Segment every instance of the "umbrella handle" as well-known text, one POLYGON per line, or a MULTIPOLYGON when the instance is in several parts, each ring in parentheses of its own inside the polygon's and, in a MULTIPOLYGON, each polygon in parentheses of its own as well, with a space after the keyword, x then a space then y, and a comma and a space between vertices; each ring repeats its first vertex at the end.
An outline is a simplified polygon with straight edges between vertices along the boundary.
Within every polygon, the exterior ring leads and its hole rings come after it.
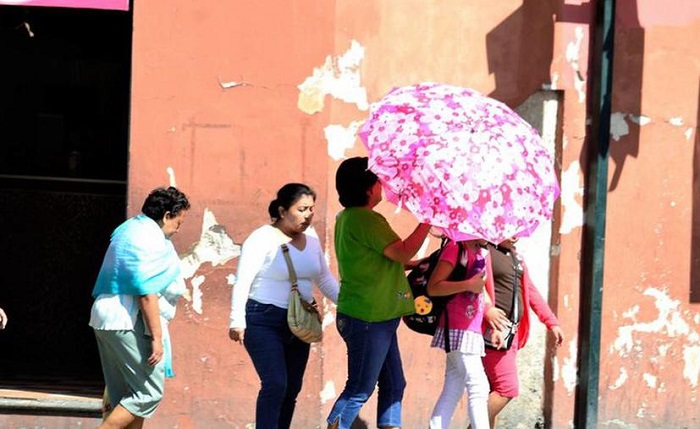
POLYGON ((437 227, 431 226, 429 230, 429 234, 434 237, 437 238, 441 239, 445 236, 441 229, 437 227))

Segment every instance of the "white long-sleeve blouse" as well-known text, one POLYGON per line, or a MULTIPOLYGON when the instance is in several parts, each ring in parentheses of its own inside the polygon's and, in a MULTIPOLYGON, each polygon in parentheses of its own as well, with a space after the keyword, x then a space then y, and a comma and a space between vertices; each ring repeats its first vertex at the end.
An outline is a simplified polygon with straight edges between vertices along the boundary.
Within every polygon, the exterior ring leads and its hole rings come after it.
MULTIPOLYGON (((270 304, 287 309, 291 285, 287 265, 281 250, 281 244, 288 242, 289 238, 285 236, 276 228, 270 225, 265 225, 254 230, 244 242, 242 248, 237 270, 237 278, 233 287, 230 320, 230 328, 245 328, 245 305, 249 298, 264 304, 270 304)), ((313 286, 314 282, 322 293, 335 304, 337 300, 339 283, 330 271, 318 238, 306 233, 306 246, 302 251, 289 244, 289 252, 298 280, 298 288, 302 298, 309 302, 313 299, 313 286)))

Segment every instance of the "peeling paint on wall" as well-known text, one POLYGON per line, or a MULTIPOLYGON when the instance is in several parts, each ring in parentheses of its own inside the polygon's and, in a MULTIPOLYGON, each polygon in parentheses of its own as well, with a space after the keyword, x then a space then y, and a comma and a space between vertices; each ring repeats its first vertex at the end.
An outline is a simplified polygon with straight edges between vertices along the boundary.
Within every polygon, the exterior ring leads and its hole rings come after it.
POLYGON ((673 117, 668 120, 668 121, 671 125, 676 126, 683 126, 684 122, 683 118, 679 117, 673 117))
POLYGON ((236 275, 232 273, 227 276, 226 279, 228 285, 233 286, 236 282, 236 275))
POLYGON ((637 429, 637 426, 633 424, 630 424, 618 419, 613 419, 609 420, 600 422, 600 426, 602 427, 606 427, 618 429, 637 429))
MULTIPOLYGON (((222 265, 240 255, 240 245, 234 243, 232 239, 228 236, 223 226, 218 224, 214 215, 210 210, 205 208, 204 212, 200 239, 182 256, 180 261, 182 273, 185 279, 191 278, 198 271, 202 264, 209 263, 213 266, 222 265)), ((193 310, 202 315, 202 293, 200 287, 205 282, 205 277, 201 275, 190 280, 191 290, 184 295, 185 299, 191 302, 193 310)))
MULTIPOLYGON (((609 353, 617 353, 622 357, 628 357, 632 352, 641 356, 644 351, 639 334, 652 334, 658 336, 664 336, 672 340, 684 336, 683 355, 684 364, 683 375, 693 389, 697 387, 700 376, 700 334, 690 326, 684 317, 686 316, 694 319, 697 315, 681 311, 681 302, 670 297, 667 291, 652 287, 645 290, 643 296, 654 298, 654 305, 658 312, 656 319, 646 322, 638 322, 639 308, 635 306, 623 314, 623 318, 631 319, 633 323, 618 327, 617 337, 609 349, 609 353)), ((651 362, 656 362, 667 355, 668 351, 673 342, 659 346, 657 354, 645 357, 651 362)), ((645 374, 644 378, 649 386, 651 382, 656 385, 656 380, 645 374)), ((666 387, 662 383, 659 390, 666 387)))
POLYGON ((559 380, 560 376, 560 368, 559 368, 557 356, 553 356, 552 359, 552 370, 553 368, 552 381, 555 383, 559 380))
POLYGON ((610 135, 615 141, 619 141, 621 137, 629 134, 629 127, 625 119, 626 114, 621 112, 616 112, 611 115, 610 122, 610 135))
POLYGON ((562 172, 561 194, 560 195, 563 214, 560 229, 560 234, 568 234, 576 228, 582 226, 584 221, 584 215, 582 206, 578 199, 583 197, 584 191, 579 161, 573 161, 566 170, 562 172))
POLYGON ((333 124, 329 125, 324 128, 324 135, 328 144, 328 155, 336 161, 346 158, 345 151, 353 148, 356 138, 358 129, 362 125, 363 121, 353 121, 346 127, 342 125, 337 125, 333 124))
POLYGON ((649 322, 637 322, 638 311, 630 311, 624 313, 623 318, 632 319, 633 323, 629 325, 624 325, 619 327, 617 337, 614 341, 609 352, 616 352, 622 357, 626 357, 633 351, 641 351, 640 340, 634 338, 634 334, 643 333, 663 334, 670 338, 676 337, 680 335, 686 335, 691 331, 688 323, 684 321, 679 311, 680 301, 671 299, 665 291, 655 288, 648 288, 643 292, 643 296, 648 296, 655 299, 654 305, 658 311, 658 318, 649 322))
POLYGON ((325 62, 320 68, 315 68, 312 75, 299 85, 298 108, 309 115, 322 111, 324 104, 324 99, 327 94, 346 102, 356 104, 359 109, 364 111, 369 107, 365 88, 361 86, 360 65, 364 55, 364 47, 353 39, 350 47, 345 53, 334 60, 329 54, 326 58, 325 62))
POLYGON ((697 387, 700 374, 700 346, 696 345, 692 346, 684 346, 683 354, 685 363, 683 375, 690 383, 691 387, 697 387))
POLYGON ((644 373, 643 376, 642 376, 647 386, 652 389, 655 389, 657 385, 657 378, 654 374, 644 373))
MULTIPOLYGON (((622 136, 628 135, 630 131, 628 121, 638 125, 641 127, 647 125, 652 122, 652 118, 644 115, 636 115, 623 112, 615 112, 611 114, 610 132, 611 138, 618 142, 622 136)), ((681 127, 685 125, 685 121, 680 117, 673 117, 666 120, 667 123, 675 127, 681 127)), ((688 127, 684 133, 685 138, 689 140, 693 137, 694 127, 688 127)))
POLYGON ((561 369, 561 376, 564 387, 569 394, 573 394, 577 384, 577 338, 575 337, 569 341, 569 355, 563 359, 563 363, 561 369))
POLYGON ((175 187, 177 187, 174 170, 172 167, 167 167, 166 170, 167 173, 169 178, 169 185, 175 187))
POLYGON ((238 81, 223 81, 219 80, 219 84, 222 89, 228 89, 240 87, 245 86, 251 86, 248 82, 238 81))
POLYGON ((325 296, 323 301, 324 303, 323 313, 322 328, 324 330, 329 326, 333 325, 335 321, 335 317, 333 312, 329 310, 330 305, 325 301, 330 301, 325 299, 325 296))
POLYGON ((547 90, 556 90, 558 89, 557 85, 559 77, 558 73, 555 72, 551 74, 550 79, 550 83, 546 83, 542 85, 542 89, 547 90))
POLYGON ((202 302, 202 293, 200 288, 205 280, 204 276, 200 275, 193 278, 190 283, 192 288, 192 291, 190 297, 192 309, 197 313, 201 315, 203 313, 202 302))
POLYGON ((629 114, 628 117, 632 122, 641 126, 647 125, 651 122, 651 118, 648 117, 643 115, 637 115, 629 114))
POLYGON ((652 122, 652 119, 643 115, 635 115, 622 112, 616 112, 611 115, 610 135, 615 141, 619 141, 621 137, 629 134, 629 127, 627 120, 640 126, 644 126, 652 122))
POLYGON ((646 402, 642 402, 642 403, 638 409, 636 415, 639 419, 646 417, 647 413, 648 404, 646 402))
POLYGON ((584 103, 586 96, 586 82, 580 70, 579 58, 581 54, 581 49, 584 33, 583 27, 577 26, 575 29, 575 34, 576 40, 567 44, 565 55, 567 61, 571 66, 574 72, 574 87, 579 95, 578 99, 579 103, 584 103))
POLYGON ((636 314, 638 314, 640 309, 639 305, 634 305, 633 307, 623 312, 623 318, 634 318, 636 314))
POLYGON ((181 259, 181 266, 184 278, 188 278, 192 277, 202 264, 209 262, 213 266, 222 265, 230 260, 239 256, 241 246, 234 243, 232 239, 228 236, 224 227, 218 224, 214 215, 209 209, 205 209, 203 217, 202 228, 200 238, 184 255, 181 259))
POLYGON ((326 381, 319 395, 322 405, 330 401, 334 401, 336 398, 336 392, 335 385, 333 381, 329 380, 330 381, 326 381))
POLYGON ((613 384, 608 387, 611 390, 615 390, 621 387, 621 386, 625 384, 629 377, 628 374, 627 370, 623 367, 620 368, 620 373, 618 377, 613 384))

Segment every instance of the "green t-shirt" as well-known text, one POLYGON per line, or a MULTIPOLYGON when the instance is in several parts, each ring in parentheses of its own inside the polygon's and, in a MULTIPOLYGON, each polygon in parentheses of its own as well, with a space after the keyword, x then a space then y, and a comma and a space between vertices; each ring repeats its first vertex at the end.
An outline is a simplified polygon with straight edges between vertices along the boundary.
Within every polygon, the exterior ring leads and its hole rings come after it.
POLYGON ((338 261, 341 285, 337 305, 337 312, 365 321, 376 322, 390 320, 414 312, 413 298, 406 277, 403 265, 384 256, 383 252, 386 246, 400 239, 382 215, 372 210, 356 207, 344 209, 337 215, 335 227, 335 249, 338 261))

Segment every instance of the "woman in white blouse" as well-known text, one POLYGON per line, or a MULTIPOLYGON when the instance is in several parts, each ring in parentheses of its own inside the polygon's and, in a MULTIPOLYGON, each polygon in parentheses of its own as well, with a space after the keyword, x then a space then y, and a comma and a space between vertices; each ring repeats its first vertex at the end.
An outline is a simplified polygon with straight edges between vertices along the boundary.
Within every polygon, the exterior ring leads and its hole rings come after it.
POLYGON ((276 199, 270 203, 268 211, 273 223, 256 228, 244 242, 238 265, 237 280, 233 290, 229 337, 234 341, 243 343, 252 360, 261 383, 256 406, 256 428, 261 429, 285 429, 290 427, 298 393, 301 389, 303 377, 308 359, 310 346, 293 335, 287 325, 287 306, 291 286, 288 269, 280 246, 286 243, 298 280, 298 288, 304 300, 314 303, 312 283, 316 285, 326 297, 335 303, 338 295, 338 281, 329 270, 318 238, 305 233, 313 218, 316 194, 306 184, 288 183, 278 190, 276 199))

